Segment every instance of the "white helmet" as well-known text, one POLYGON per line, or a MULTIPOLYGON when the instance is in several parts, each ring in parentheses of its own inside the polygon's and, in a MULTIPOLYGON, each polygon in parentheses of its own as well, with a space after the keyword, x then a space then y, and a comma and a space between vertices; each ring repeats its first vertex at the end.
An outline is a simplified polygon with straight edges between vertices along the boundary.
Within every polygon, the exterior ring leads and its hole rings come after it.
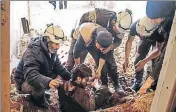
POLYGON ((132 15, 132 11, 128 9, 125 10, 120 12, 119 12, 117 16, 117 21, 116 25, 118 29, 119 32, 123 33, 130 29, 133 19, 132 15))
POLYGON ((53 24, 49 24, 48 26, 47 24, 47 27, 44 32, 44 36, 48 36, 50 40, 51 41, 55 43, 58 43, 59 44, 67 39, 65 35, 64 37, 64 33, 62 29, 60 29, 62 28, 56 25, 55 27, 53 24))
POLYGON ((145 37, 149 36, 154 32, 158 25, 156 23, 152 22, 152 20, 146 16, 141 19, 139 21, 136 25, 136 30, 138 34, 142 36, 147 36, 145 37))

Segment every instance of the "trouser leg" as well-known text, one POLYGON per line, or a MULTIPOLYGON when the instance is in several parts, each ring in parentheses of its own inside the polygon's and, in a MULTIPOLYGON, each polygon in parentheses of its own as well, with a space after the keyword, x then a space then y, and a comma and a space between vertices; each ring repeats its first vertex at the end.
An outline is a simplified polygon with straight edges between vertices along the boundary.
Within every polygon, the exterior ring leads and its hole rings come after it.
MULTIPOLYGON (((134 64, 136 65, 137 63, 145 58, 146 58, 147 55, 149 51, 151 46, 151 42, 150 42, 146 40, 142 40, 138 48, 138 54, 135 60, 134 64)), ((137 78, 135 79, 139 81, 137 82, 142 82, 143 75, 144 71, 144 69, 143 69, 140 71, 136 72, 135 78, 137 78)))
POLYGON ((59 1, 59 9, 63 9, 63 1, 59 1))
POLYGON ((26 94, 30 94, 31 96, 30 95, 31 101, 33 101, 34 104, 43 108, 48 108, 49 107, 49 103, 46 101, 45 94, 45 89, 41 84, 37 84, 35 87, 30 85, 26 82, 24 82, 21 87, 21 89, 22 93, 26 94))
MULTIPOLYGON (((141 40, 141 41, 138 47, 138 53, 134 63, 135 65, 140 61, 146 58, 147 55, 149 51, 152 44, 150 41, 146 40, 141 40)), ((143 68, 142 70, 135 73, 135 80, 133 86, 132 84, 132 89, 135 89, 133 90, 138 91, 142 85, 144 70, 143 68)))
POLYGON ((64 9, 67 9, 67 1, 64 1, 64 9))

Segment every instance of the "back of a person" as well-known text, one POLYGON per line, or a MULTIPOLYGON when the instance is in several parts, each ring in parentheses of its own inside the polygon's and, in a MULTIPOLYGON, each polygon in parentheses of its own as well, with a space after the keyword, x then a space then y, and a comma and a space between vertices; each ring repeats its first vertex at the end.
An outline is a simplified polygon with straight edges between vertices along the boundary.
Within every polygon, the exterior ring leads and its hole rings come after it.
POLYGON ((93 33, 98 27, 102 27, 101 26, 95 23, 91 23, 89 22, 87 23, 82 23, 84 24, 80 25, 79 30, 80 33, 86 44, 87 43, 91 40, 91 39, 93 35, 93 33))
POLYGON ((110 23, 109 23, 114 17, 116 20, 116 13, 112 11, 106 9, 96 8, 92 11, 90 11, 84 14, 83 15, 80 20, 79 26, 80 25, 86 22, 91 22, 96 23, 106 28, 107 26, 108 28, 110 23))
POLYGON ((117 17, 115 12, 113 11, 112 11, 105 9, 96 8, 96 10, 95 8, 97 16, 96 23, 104 27, 112 27, 110 21, 111 23, 111 21, 113 18, 115 22, 117 18, 117 17))

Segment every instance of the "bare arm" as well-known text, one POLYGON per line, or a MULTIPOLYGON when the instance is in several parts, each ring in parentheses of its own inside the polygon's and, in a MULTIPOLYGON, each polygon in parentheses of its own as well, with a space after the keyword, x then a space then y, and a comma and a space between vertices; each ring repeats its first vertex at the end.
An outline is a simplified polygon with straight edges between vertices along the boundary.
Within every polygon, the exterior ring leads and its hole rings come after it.
POLYGON ((160 43, 156 43, 156 49, 152 51, 149 55, 150 56, 147 56, 144 60, 146 63, 151 60, 155 58, 159 55, 161 54, 161 50, 162 44, 160 43))
POLYGON ((74 59, 75 61, 76 66, 78 64, 80 64, 80 58, 76 58, 78 59, 74 59))
POLYGON ((129 34, 128 39, 125 46, 125 60, 128 60, 129 58, 130 53, 132 45, 133 39, 134 41, 134 36, 130 36, 129 34))
POLYGON ((105 63, 105 60, 101 58, 99 60, 99 64, 97 72, 98 76, 99 79, 101 76, 101 72, 103 67, 105 63))
POLYGON ((100 70, 101 71, 104 65, 105 61, 105 60, 101 58, 99 59, 99 63, 98 70, 100 70))

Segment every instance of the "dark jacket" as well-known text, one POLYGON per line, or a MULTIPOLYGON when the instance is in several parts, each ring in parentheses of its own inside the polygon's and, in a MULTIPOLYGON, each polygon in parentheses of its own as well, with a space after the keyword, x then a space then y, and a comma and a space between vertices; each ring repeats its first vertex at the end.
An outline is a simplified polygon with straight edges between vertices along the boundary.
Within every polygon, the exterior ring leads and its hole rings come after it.
POLYGON ((173 21, 173 17, 170 17, 166 19, 161 25, 158 29, 158 31, 162 38, 163 36, 165 40, 163 45, 162 47, 161 54, 159 60, 156 64, 155 68, 154 69, 150 75, 154 80, 157 80, 159 77, 160 73, 163 63, 164 58, 167 45, 169 37, 170 32, 172 25, 173 21))
POLYGON ((100 8, 96 8, 92 11, 90 11, 88 12, 83 14, 80 20, 79 25, 83 24, 81 23, 89 22, 93 22, 98 24, 106 28, 108 28, 112 27, 115 22, 117 21, 117 17, 116 12, 105 9, 100 8))
POLYGON ((62 86, 59 86, 58 91, 59 100, 60 104, 60 109, 64 112, 89 112, 89 110, 92 110, 92 106, 91 106, 89 101, 90 99, 87 93, 84 93, 86 92, 82 90, 84 89, 78 89, 78 88, 72 92, 69 92, 67 89, 69 81, 65 82, 64 83, 62 86))
POLYGON ((114 38, 115 36, 114 43, 114 48, 116 48, 120 45, 122 40, 119 38, 118 37, 120 33, 121 32, 116 32, 113 30, 113 26, 117 21, 117 16, 116 12, 109 10, 100 8, 96 8, 92 11, 90 11, 82 15, 81 19, 80 20, 79 25, 80 25, 87 22, 93 22, 98 24, 105 28, 111 33, 114 38))
POLYGON ((32 39, 29 44, 25 52, 24 53, 22 58, 19 63, 15 72, 14 77, 18 91, 19 89, 20 91, 22 83, 25 81, 32 86, 34 86, 34 87, 40 84, 43 87, 48 89, 49 83, 52 79, 56 78, 57 75, 59 75, 65 80, 69 80, 71 75, 61 64, 61 63, 57 55, 58 54, 51 54, 51 58, 49 54, 47 41, 46 37, 37 37, 39 38, 32 39))

